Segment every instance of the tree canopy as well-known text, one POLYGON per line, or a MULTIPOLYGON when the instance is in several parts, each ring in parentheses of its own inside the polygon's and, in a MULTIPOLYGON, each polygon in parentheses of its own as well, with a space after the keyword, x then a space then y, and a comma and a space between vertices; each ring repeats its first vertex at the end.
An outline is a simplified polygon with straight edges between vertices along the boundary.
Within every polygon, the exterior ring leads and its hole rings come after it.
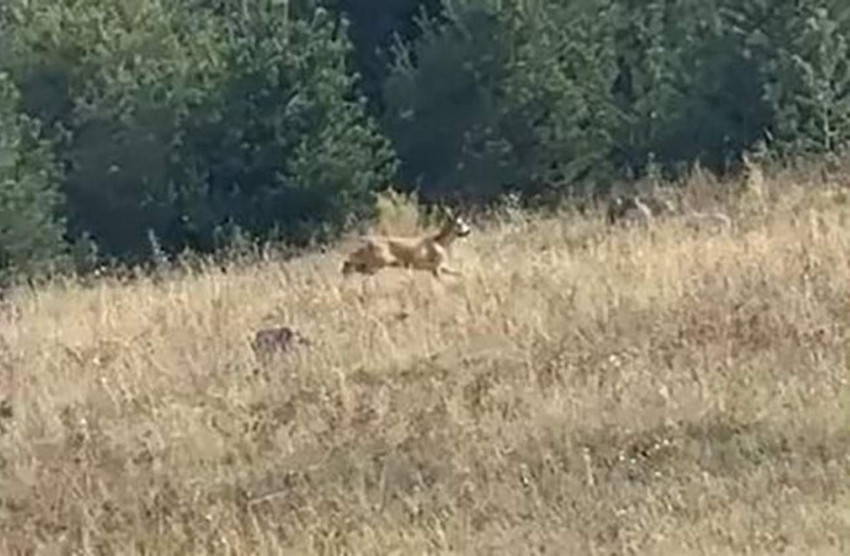
POLYGON ((695 161, 718 172, 762 140, 778 156, 840 152, 850 140, 850 7, 837 0, 411 0, 359 2, 344 0, 177 0, 7 0, 0 7, 0 263, 5 271, 40 269, 89 241, 102 257, 141 262, 152 255, 151 237, 168 254, 187 249, 211 252, 236 236, 298 244, 332 238, 373 216, 376 193, 391 185, 416 190, 425 201, 487 203, 510 191, 548 199, 644 172, 650 159, 671 175, 695 161))

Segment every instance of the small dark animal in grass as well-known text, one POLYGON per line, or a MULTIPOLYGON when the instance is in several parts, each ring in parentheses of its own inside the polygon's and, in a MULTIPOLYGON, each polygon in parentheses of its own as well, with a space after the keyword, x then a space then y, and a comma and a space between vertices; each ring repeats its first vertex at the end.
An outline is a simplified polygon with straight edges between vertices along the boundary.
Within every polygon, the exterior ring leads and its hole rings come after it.
POLYGON ((650 224, 658 217, 675 214, 676 210, 674 206, 670 201, 652 196, 635 195, 627 197, 615 196, 609 203, 607 211, 607 219, 609 224, 624 223, 635 223, 650 224))
POLYGON ((0 434, 7 432, 8 428, 5 421, 13 419, 14 414, 11 399, 0 399, 0 434))
POLYGON ((310 341, 299 333, 288 326, 277 327, 262 329, 256 332, 252 341, 251 345, 257 357, 265 360, 276 354, 289 352, 297 345, 311 345, 310 341))
POLYGON ((628 197, 617 196, 610 201, 607 211, 607 219, 609 224, 615 224, 619 222, 632 221, 639 221, 645 223, 653 222, 653 215, 651 209, 638 196, 628 197))
MULTIPOLYGON (((617 196, 610 201, 607 212, 607 219, 609 224, 638 222, 644 224, 651 224, 658 216, 678 214, 677 211, 671 202, 659 198, 639 196, 625 197, 617 196)), ((732 220, 722 212, 701 212, 693 210, 685 204, 681 215, 686 226, 695 230, 710 229, 727 231, 732 229, 732 220)))

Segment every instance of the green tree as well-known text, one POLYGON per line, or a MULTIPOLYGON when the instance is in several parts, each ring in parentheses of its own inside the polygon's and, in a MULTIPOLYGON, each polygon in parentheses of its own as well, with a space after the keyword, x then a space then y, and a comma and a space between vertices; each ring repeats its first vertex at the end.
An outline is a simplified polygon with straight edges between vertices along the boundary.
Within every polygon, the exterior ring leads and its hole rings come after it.
POLYGON ((763 7, 770 12, 768 16, 761 14, 769 23, 766 27, 765 46, 769 49, 770 59, 762 68, 765 86, 765 96, 774 113, 775 121, 773 126, 774 146, 784 153, 817 153, 832 152, 847 145, 850 137, 850 6, 846 2, 834 0, 807 0, 791 2, 784 0, 763 7))
POLYGON ((714 170, 722 170, 727 159, 736 156, 761 136, 770 122, 770 111, 763 99, 763 85, 759 71, 763 58, 748 43, 747 34, 736 31, 739 25, 737 13, 712 0, 673 0, 644 2, 621 0, 617 2, 619 14, 615 19, 617 40, 618 76, 614 91, 623 119, 617 134, 613 162, 616 167, 640 172, 652 156, 668 170, 674 170, 678 165, 698 160, 714 170))
POLYGON ((409 183, 421 183, 424 198, 457 194, 484 202, 505 191, 518 189, 534 194, 553 188, 562 191, 573 182, 592 179, 605 171, 599 163, 607 157, 616 120, 611 90, 616 73, 610 18, 614 14, 608 1, 558 2, 455 2, 446 4, 445 23, 426 21, 421 37, 410 47, 403 47, 385 87, 385 128, 394 141, 402 161, 402 178, 409 183))
POLYGON ((528 192, 560 195, 581 184, 595 184, 609 180, 612 173, 610 162, 616 131, 622 123, 622 114, 616 105, 613 93, 617 71, 614 29, 618 13, 615 3, 607 0, 573 0, 569 2, 518 2, 505 14, 514 42, 504 90, 506 136, 514 137, 513 147, 524 169, 525 188, 528 192))
POLYGON ((184 0, 180 2, 104 0, 10 0, 1 13, 4 26, 12 31, 10 67, 23 91, 26 110, 48 123, 66 172, 62 187, 68 198, 69 231, 75 236, 90 236, 105 254, 135 261, 150 255, 152 236, 164 250, 213 249, 224 227, 260 238, 276 236, 296 241, 337 232, 349 221, 365 217, 374 203, 370 193, 387 181, 393 170, 392 150, 368 117, 345 65, 351 44, 324 9, 312 7, 310 2, 237 2, 226 0, 184 0))
POLYGON ((419 36, 421 29, 417 22, 418 18, 424 17, 428 19, 439 18, 442 12, 442 2, 438 0, 372 0, 368 2, 357 0, 330 0, 325 3, 336 12, 350 21, 349 36, 352 42, 351 68, 361 76, 359 85, 367 97, 372 114, 381 115, 384 109, 382 94, 382 87, 389 74, 393 59, 394 46, 400 41, 404 44, 409 44, 419 36))
POLYGON ((197 181, 206 203, 188 202, 205 210, 191 215, 204 236, 212 237, 219 222, 232 221, 250 232, 264 236, 280 235, 294 241, 305 241, 314 235, 332 237, 350 223, 371 216, 374 206, 374 192, 388 184, 395 170, 395 158, 391 146, 366 112, 365 99, 356 90, 355 78, 347 72, 346 63, 351 47, 344 31, 338 33, 329 12, 319 7, 308 16, 292 19, 273 4, 256 4, 240 14, 222 18, 226 38, 226 80, 196 112, 181 136, 186 167, 194 173, 185 177, 186 182, 197 181))
POLYGON ((387 108, 383 121, 386 132, 392 139, 402 161, 401 178, 407 184, 422 184, 422 199, 430 200, 455 194, 470 197, 486 195, 483 189, 489 185, 499 188, 500 184, 489 182, 497 171, 507 180, 518 171, 508 143, 498 130, 500 102, 498 97, 507 65, 507 42, 497 14, 485 7, 464 7, 449 14, 450 23, 442 24, 433 20, 422 20, 422 36, 411 46, 400 45, 389 77, 385 85, 384 98, 387 108))
POLYGON ((149 246, 148 230, 161 234, 178 216, 174 201, 178 185, 172 168, 180 167, 173 148, 187 113, 217 83, 218 71, 215 29, 201 11, 188 18, 178 5, 151 0, 128 3, 120 0, 58 1, 35 0, 27 2, 12 0, 4 13, 4 21, 13 31, 17 55, 10 65, 22 88, 27 112, 49 124, 65 173, 62 187, 67 198, 69 233, 73 236, 90 235, 106 255, 130 259, 144 258, 149 246))
POLYGON ((56 171, 48 145, 38 139, 39 127, 37 122, 20 113, 20 96, 8 73, 0 73, 0 277, 5 281, 19 274, 29 275, 46 269, 63 250, 63 221, 59 213, 62 199, 56 188, 56 171))

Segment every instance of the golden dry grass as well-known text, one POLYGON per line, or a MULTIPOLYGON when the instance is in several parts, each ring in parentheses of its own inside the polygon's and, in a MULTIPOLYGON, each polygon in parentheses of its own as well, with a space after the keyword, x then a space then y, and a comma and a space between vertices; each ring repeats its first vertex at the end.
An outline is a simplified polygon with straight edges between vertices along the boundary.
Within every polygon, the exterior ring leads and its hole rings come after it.
MULTIPOLYGON (((312 255, 294 261, 208 271, 179 280, 121 285, 105 281, 90 289, 71 283, 17 294, 20 316, 3 322, 0 386, 10 397, 0 417, 0 551, 4 554, 742 554, 850 554, 850 398, 848 387, 849 205, 840 187, 814 187, 789 174, 773 179, 767 207, 731 209, 737 225, 731 233, 694 233, 673 217, 648 230, 609 230, 600 216, 527 218, 518 213, 480 228, 453 248, 460 280, 392 269, 370 278, 340 276, 341 252, 312 255), (315 343, 263 366, 248 347, 253 330, 276 324, 292 325, 315 343)), ((707 206, 709 188, 691 184, 692 205, 707 206)))

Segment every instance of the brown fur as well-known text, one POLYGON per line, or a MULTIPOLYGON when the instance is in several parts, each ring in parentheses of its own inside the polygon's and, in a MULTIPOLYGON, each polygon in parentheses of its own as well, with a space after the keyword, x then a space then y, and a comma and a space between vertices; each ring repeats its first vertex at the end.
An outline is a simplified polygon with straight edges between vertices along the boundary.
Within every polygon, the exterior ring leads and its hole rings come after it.
POLYGON ((447 220, 438 232, 420 237, 400 237, 374 236, 363 238, 362 245, 349 255, 342 267, 342 274, 347 275, 353 272, 373 274, 384 267, 398 267, 429 271, 439 278, 441 272, 453 275, 461 274, 445 265, 448 258, 448 249, 457 238, 469 235, 470 229, 462 219, 446 211, 447 220))

